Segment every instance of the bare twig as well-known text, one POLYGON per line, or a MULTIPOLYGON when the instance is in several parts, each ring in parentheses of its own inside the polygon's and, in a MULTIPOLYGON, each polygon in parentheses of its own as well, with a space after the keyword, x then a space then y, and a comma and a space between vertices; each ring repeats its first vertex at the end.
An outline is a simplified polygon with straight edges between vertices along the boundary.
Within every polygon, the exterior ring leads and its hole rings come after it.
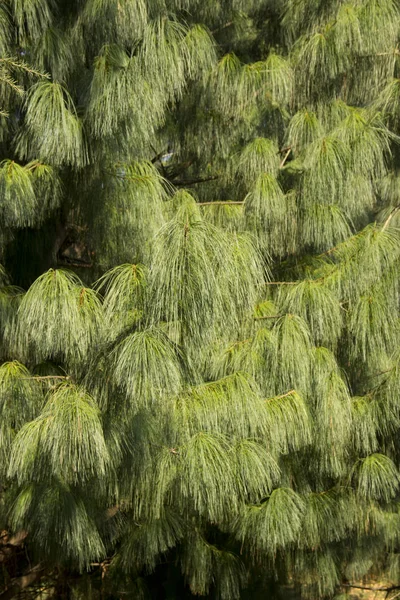
POLYGON ((283 168, 289 156, 291 151, 291 147, 289 147, 286 152, 286 153, 283 158, 280 164, 280 167, 278 168, 283 168))
POLYGON ((295 392, 295 390, 293 389, 284 394, 277 396, 272 397, 265 400, 267 402, 273 400, 280 399, 293 395, 295 392))
POLYGON ((342 587, 358 589, 366 590, 371 591, 376 591, 389 592, 394 591, 400 589, 400 586, 379 587, 365 586, 353 584, 341 584, 342 587))
POLYGON ((229 21, 222 26, 211 31, 211 32, 213 35, 233 25, 234 23, 234 21, 229 21))
POLYGON ((400 205, 397 205, 390 213, 383 225, 382 230, 383 231, 387 228, 390 223, 390 222, 395 215, 400 209, 400 205))
POLYGON ((200 206, 205 206, 224 205, 235 205, 239 206, 244 204, 244 201, 212 201, 208 202, 202 202, 196 203, 200 206))
POLYGON ((396 47, 395 49, 394 49, 390 52, 383 52, 375 54, 375 56, 385 56, 396 55, 400 55, 400 49, 396 47))
POLYGON ((304 280, 299 280, 301 281, 281 281, 265 282, 265 285, 296 285, 300 283, 304 280))
POLYGON ((395 367, 392 367, 392 368, 380 371, 380 372, 371 375, 367 375, 366 378, 368 379, 378 377, 385 374, 393 371, 395 367))
POLYGON ((160 152, 158 154, 153 146, 151 146, 152 150, 156 153, 154 157, 151 159, 151 163, 155 163, 165 155, 166 151, 167 150, 163 150, 160 152))
POLYGON ((65 380, 69 380, 70 378, 70 376, 61 376, 53 375, 49 375, 47 376, 39 376, 25 377, 21 379, 26 380, 52 380, 56 379, 65 380))

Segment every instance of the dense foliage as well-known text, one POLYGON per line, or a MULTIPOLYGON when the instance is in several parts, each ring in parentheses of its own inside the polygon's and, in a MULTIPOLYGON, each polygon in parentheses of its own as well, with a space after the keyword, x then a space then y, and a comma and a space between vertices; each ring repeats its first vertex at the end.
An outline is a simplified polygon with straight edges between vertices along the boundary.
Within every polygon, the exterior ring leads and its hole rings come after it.
POLYGON ((303 599, 339 598, 353 582, 385 571, 390 595, 400 583, 400 319, 400 94, 400 0, 0 0, 0 338, 0 599, 37 597, 182 599, 198 595, 221 600, 274 597, 285 584, 296 588, 303 599))

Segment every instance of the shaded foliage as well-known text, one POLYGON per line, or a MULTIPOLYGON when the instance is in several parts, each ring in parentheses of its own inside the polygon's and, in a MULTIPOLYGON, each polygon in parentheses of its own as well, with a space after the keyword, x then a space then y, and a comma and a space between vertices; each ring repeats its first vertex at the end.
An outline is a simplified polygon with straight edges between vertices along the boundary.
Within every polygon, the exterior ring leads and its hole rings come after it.
POLYGON ((186 598, 200 596, 224 600, 279 596, 279 587, 288 583, 306 600, 341 597, 353 580, 388 572, 391 594, 400 585, 399 490, 400 428, 399 295, 400 242, 399 145, 400 138, 399 49, 400 6, 398 0, 118 0, 5 0, 0 5, 0 398, 0 594, 41 595, 38 580, 51 597, 102 598, 186 598))

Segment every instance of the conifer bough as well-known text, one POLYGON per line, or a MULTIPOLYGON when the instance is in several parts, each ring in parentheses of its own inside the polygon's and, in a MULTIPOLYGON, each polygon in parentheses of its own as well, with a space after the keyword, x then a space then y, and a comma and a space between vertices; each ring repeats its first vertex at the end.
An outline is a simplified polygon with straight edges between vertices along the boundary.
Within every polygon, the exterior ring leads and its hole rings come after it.
POLYGON ((199 596, 220 600, 280 598, 289 585, 301 599, 344 598, 350 588, 378 587, 394 599, 400 590, 400 284, 400 55, 399 51, 400 3, 396 0, 73 0, 5 0, 0 3, 0 509, 0 598, 184 599, 199 596))

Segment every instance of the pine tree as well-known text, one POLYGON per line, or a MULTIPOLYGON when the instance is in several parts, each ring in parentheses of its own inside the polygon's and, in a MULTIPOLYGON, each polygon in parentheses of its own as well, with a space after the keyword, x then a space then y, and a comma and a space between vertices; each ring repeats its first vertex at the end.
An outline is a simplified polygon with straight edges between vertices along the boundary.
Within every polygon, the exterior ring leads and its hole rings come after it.
POLYGON ((388 599, 400 590, 400 282, 400 117, 400 0, 1 0, 0 5, 0 559, 0 598, 189 598, 197 595, 218 600, 277 597, 290 587, 304 599, 343 598, 359 580, 385 576, 388 599))

